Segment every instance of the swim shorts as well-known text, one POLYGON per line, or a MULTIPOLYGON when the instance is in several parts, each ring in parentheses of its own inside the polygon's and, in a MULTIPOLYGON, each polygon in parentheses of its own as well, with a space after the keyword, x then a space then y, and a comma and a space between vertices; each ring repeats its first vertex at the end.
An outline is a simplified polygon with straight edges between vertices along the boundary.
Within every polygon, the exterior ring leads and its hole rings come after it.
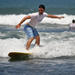
POLYGON ((24 30, 28 38, 29 39, 33 37, 35 38, 35 37, 39 35, 36 29, 36 28, 33 27, 29 25, 25 25, 24 30))

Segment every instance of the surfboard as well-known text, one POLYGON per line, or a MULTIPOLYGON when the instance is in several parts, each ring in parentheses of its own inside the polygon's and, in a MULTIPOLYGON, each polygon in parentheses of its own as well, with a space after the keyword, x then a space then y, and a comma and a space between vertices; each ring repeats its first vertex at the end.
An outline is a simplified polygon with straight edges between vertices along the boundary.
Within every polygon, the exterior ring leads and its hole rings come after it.
POLYGON ((33 53, 29 53, 19 52, 11 52, 9 53, 8 54, 9 58, 10 56, 10 60, 14 61, 15 60, 28 60, 32 54, 33 53))

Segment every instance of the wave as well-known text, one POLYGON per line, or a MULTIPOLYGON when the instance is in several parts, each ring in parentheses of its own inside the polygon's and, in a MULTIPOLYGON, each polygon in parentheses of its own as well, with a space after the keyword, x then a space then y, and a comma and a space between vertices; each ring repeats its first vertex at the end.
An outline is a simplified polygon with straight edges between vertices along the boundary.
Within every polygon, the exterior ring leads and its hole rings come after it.
MULTIPOLYGON (((75 56, 75 48, 73 44, 72 43, 71 45, 72 41, 66 41, 64 44, 64 41, 52 41, 49 43, 47 43, 47 46, 45 42, 41 41, 42 46, 40 47, 35 46, 34 48, 31 48, 29 52, 30 52, 34 53, 33 54, 33 58, 51 58, 65 56, 75 56)), ((25 40, 24 39, 20 39, 12 38, 14 39, 8 38, 10 39, 3 39, 5 40, 0 39, 1 44, 0 45, 0 57, 8 57, 8 53, 11 52, 15 51, 18 52, 28 52, 28 51, 25 50, 25 44, 24 46, 25 40)))
MULTIPOLYGON (((22 14, 16 15, 17 14, 14 14, 10 15, 0 15, 0 25, 15 25, 19 23, 21 19, 25 16, 28 16, 26 14, 22 14)), ((59 19, 48 18, 44 18, 42 22, 40 23, 44 23, 57 24, 65 24, 63 25, 68 24, 70 24, 75 17, 75 15, 72 15, 63 14, 59 15, 56 16, 64 16, 65 18, 59 20, 59 19)), ((23 23, 23 24, 27 22, 30 20, 28 20, 23 23)))

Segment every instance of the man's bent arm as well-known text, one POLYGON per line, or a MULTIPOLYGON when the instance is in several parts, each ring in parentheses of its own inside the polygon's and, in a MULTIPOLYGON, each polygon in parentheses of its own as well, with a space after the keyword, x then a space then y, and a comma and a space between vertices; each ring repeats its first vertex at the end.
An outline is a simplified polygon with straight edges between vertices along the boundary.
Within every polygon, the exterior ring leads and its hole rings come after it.
POLYGON ((20 22, 17 26, 16 24, 16 28, 20 28, 21 24, 26 20, 31 18, 31 16, 26 16, 28 17, 24 17, 20 22))
POLYGON ((53 18, 59 18, 57 19, 65 18, 63 16, 57 17, 59 16, 51 15, 50 14, 46 17, 53 18))

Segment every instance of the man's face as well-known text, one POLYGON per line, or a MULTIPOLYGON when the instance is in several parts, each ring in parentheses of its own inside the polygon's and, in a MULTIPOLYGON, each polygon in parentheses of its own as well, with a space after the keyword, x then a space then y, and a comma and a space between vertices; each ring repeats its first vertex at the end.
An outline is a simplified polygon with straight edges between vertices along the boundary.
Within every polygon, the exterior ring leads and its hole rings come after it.
POLYGON ((39 10, 38 8, 39 14, 43 14, 45 10, 43 8, 39 8, 39 10))

